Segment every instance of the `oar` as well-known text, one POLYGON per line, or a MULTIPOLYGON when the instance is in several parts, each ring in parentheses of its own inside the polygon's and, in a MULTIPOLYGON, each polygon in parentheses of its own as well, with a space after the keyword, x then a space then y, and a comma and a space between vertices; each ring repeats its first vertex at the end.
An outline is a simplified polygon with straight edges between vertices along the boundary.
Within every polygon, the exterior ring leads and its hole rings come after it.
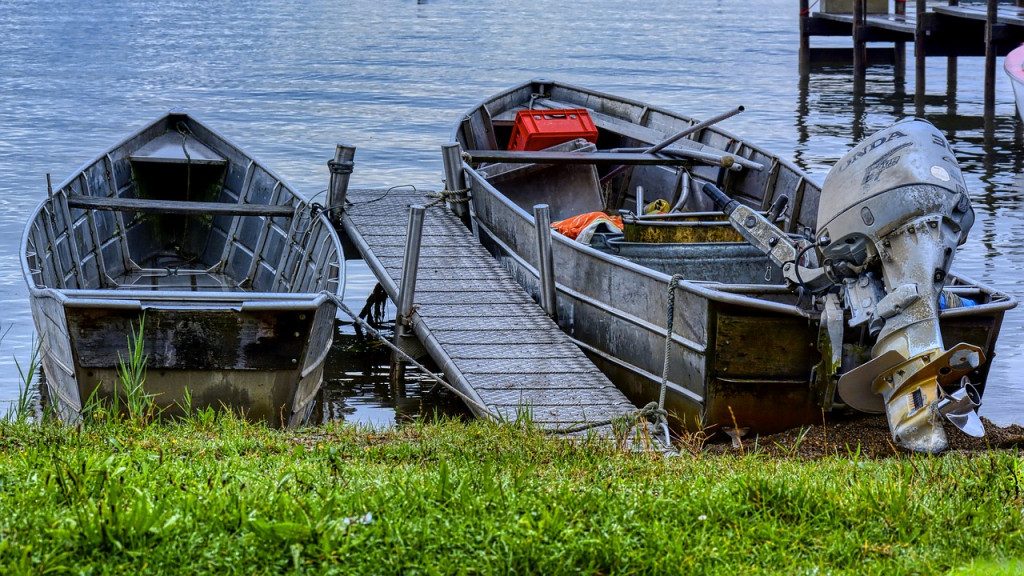
MULTIPOLYGON (((739 106, 733 109, 693 125, 677 133, 665 140, 649 148, 625 148, 615 149, 616 152, 642 152, 651 154, 660 152, 670 145, 691 134, 744 111, 744 106, 739 106)), ((734 157, 734 164, 747 168, 760 171, 764 169, 764 165, 739 157, 734 157)), ((703 159, 696 154, 705 154, 709 151, 692 151, 685 149, 675 149, 664 152, 670 154, 692 157, 699 160, 703 159)), ((729 154, 723 151, 722 154, 729 154)), ((719 150, 711 149, 717 152, 719 150)))
MULTIPOLYGON (((643 153, 656 154, 666 147, 695 132, 701 130, 744 111, 744 106, 738 106, 733 109, 699 122, 688 127, 653 146, 642 150, 643 153)), ((603 176, 600 181, 604 183, 624 170, 626 166, 620 165, 603 176)), ((704 160, 696 155, 697 151, 679 150, 679 155, 692 156, 699 160, 704 160)), ((744 166, 742 162, 730 163, 729 169, 738 170, 744 166)), ((638 151, 635 149, 617 149, 613 152, 638 151)), ((678 152, 673 149, 673 153, 678 152)))
POLYGON ((656 153, 688 135, 736 115, 744 110, 744 106, 738 106, 733 109, 695 124, 677 133, 652 147, 646 149, 644 152, 652 154, 656 153))

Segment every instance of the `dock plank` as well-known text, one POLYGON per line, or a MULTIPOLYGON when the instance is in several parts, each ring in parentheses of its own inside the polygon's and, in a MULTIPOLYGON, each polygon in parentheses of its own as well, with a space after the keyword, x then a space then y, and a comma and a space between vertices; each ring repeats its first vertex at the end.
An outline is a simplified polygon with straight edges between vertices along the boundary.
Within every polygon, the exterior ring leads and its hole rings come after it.
MULTIPOLYGON (((448 209, 439 205, 426 209, 412 319, 414 331, 454 386, 472 398, 478 399, 489 411, 511 419, 527 411, 535 423, 551 428, 608 419, 633 412, 636 408, 549 317, 448 209)), ((356 242, 375 275, 393 300, 397 300, 404 259, 409 206, 431 202, 424 191, 394 189, 387 192, 380 190, 350 190, 342 217, 343 229, 356 242)))

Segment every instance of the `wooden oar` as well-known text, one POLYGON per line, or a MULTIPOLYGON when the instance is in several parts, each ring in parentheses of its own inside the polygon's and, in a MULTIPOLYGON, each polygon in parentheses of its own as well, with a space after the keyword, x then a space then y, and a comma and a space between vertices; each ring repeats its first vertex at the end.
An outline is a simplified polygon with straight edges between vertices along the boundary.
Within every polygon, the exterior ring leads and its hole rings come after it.
MULTIPOLYGON (((614 149, 615 152, 629 152, 660 153, 694 157, 697 154, 715 154, 704 149, 699 151, 683 148, 665 150, 668 146, 689 135, 736 115, 744 110, 744 106, 739 106, 733 109, 695 124, 675 134, 655 145, 647 148, 624 148, 614 149)), ((739 157, 734 157, 734 165, 737 170, 741 167, 760 171, 765 168, 762 164, 739 157)), ((725 155, 729 153, 720 151, 712 149, 725 155)))

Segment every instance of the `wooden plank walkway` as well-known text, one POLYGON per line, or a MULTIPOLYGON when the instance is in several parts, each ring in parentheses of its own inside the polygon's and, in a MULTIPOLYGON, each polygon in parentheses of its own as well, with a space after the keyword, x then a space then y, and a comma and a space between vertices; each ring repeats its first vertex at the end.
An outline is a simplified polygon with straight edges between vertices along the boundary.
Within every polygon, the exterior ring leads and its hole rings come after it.
MULTIPOLYGON (((533 422, 547 428, 562 428, 579 423, 600 421, 635 411, 635 406, 598 370, 477 240, 455 215, 442 204, 426 209, 412 318, 414 332, 453 386, 492 412, 513 421, 522 408, 531 410, 533 422)), ((393 301, 397 301, 402 271, 410 204, 428 205, 427 192, 408 189, 374 190, 349 189, 341 225, 393 301)))

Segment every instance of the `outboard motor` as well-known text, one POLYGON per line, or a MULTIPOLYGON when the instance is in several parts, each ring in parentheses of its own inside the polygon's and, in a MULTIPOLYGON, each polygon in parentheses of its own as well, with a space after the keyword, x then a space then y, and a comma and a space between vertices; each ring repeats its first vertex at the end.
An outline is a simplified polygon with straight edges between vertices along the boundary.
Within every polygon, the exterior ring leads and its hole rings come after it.
POLYGON ((857 375, 844 375, 839 382, 839 395, 851 407, 866 411, 885 410, 895 443, 914 450, 934 453, 948 447, 939 408, 944 398, 943 387, 953 386, 984 361, 982 350, 964 343, 945 350, 938 321, 940 295, 957 247, 965 241, 975 218, 962 174, 947 141, 935 127, 922 119, 901 122, 872 136, 845 155, 826 177, 819 204, 817 238, 823 258, 832 262, 832 268, 842 276, 843 305, 852 313, 851 327, 866 323, 875 339, 871 361, 857 369, 857 375))
POLYGON ((975 410, 981 398, 964 376, 986 361, 981 349, 963 342, 945 350, 939 328, 940 297, 949 301, 959 300, 955 294, 943 294, 943 285, 957 247, 964 242, 975 218, 962 174, 947 141, 935 127, 922 119, 899 122, 869 138, 843 156, 826 177, 821 194, 814 242, 792 240, 752 209, 731 200, 709 184, 704 189, 729 216, 734 227, 781 266, 788 283, 808 288, 823 298, 822 326, 830 343, 832 365, 839 367, 844 327, 864 326, 874 341, 871 360, 841 375, 837 386, 840 397, 849 407, 866 412, 885 412, 896 444, 915 451, 938 452, 948 447, 942 416, 970 435, 985 434, 975 410), (815 245, 820 252, 817 259, 800 257, 814 255, 815 245))

